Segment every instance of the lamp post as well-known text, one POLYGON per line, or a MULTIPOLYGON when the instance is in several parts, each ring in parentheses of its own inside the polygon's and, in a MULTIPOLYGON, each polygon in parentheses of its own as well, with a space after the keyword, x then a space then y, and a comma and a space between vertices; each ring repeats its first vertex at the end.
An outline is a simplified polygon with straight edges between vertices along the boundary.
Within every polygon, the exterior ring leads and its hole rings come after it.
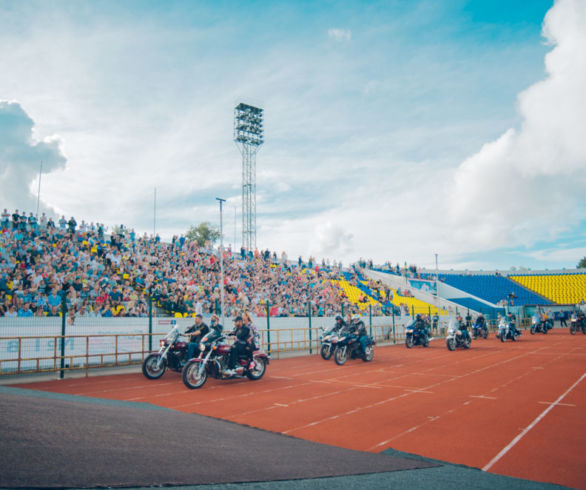
POLYGON ((220 198, 216 198, 217 201, 219 201, 220 209, 220 271, 221 277, 220 277, 221 311, 221 323, 223 326, 225 321, 224 298, 224 278, 223 255, 223 204, 227 200, 220 198))

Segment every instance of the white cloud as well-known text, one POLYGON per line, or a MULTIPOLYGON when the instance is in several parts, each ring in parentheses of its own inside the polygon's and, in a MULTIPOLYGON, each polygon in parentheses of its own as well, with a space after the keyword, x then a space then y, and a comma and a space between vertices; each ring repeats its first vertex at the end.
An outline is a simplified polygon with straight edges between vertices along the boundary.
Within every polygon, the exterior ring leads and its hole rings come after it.
POLYGON ((2 184, 2 206, 10 208, 17 208, 22 211, 36 210, 37 196, 31 192, 31 185, 38 177, 42 161, 42 170, 44 174, 52 172, 65 166, 66 160, 61 151, 59 141, 56 137, 46 138, 42 141, 37 141, 33 136, 34 122, 18 103, 0 100, 0 180, 2 184))
POLYGON ((578 0, 559 0, 549 11, 544 21, 543 34, 554 47, 547 55, 545 61, 547 77, 519 94, 519 109, 523 120, 519 130, 509 129, 498 139, 483 146, 479 152, 464 161, 455 172, 453 187, 449 190, 447 199, 450 224, 459 230, 457 237, 482 248, 503 246, 528 245, 542 239, 553 239, 562 231, 578 224, 586 214, 586 201, 584 194, 586 175, 586 63, 586 3, 578 0))
POLYGON ((328 29, 328 37, 335 40, 336 41, 350 41, 352 37, 352 33, 350 29, 330 28, 332 29, 328 29))
POLYGON ((338 257, 346 255, 353 250, 353 235, 345 232, 343 228, 329 221, 315 226, 310 250, 314 256, 323 257, 338 257))

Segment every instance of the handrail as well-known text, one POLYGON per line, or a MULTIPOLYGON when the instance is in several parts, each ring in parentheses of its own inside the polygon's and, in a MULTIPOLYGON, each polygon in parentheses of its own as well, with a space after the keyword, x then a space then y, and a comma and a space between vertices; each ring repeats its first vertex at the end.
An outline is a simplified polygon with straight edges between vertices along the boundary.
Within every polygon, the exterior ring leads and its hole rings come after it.
MULTIPOLYGON (((0 340, 1 351, 16 354, 8 358, 0 358, 0 376, 31 373, 83 370, 88 377, 89 370, 106 367, 128 366, 141 363, 149 352, 149 337, 162 339, 168 332, 134 333, 66 335, 2 336, 0 340), (58 347, 65 343, 65 355, 61 356, 58 347), (44 352, 40 352, 38 347, 43 342, 45 346, 44 352), (31 345, 36 348, 36 356, 30 353, 31 345), (60 360, 64 361, 62 368, 60 360)), ((278 358, 283 354, 302 352, 319 352, 322 326, 311 327, 311 336, 308 328, 268 329, 260 329, 262 348, 270 354, 278 358)), ((367 329, 378 344, 395 344, 404 341, 404 328, 390 324, 368 326, 367 329)), ((442 337, 445 330, 443 324, 431 332, 434 337, 442 337)), ((520 322, 520 328, 528 328, 528 322, 520 322)), ((489 324, 490 330, 496 330, 496 325, 489 324)))

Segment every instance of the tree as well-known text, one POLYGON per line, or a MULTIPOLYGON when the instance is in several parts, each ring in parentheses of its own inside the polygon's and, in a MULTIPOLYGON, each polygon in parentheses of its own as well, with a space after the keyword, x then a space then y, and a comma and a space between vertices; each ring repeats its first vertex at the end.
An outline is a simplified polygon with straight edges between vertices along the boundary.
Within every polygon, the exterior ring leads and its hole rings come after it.
POLYGON ((586 256, 579 261, 577 268, 586 268, 586 256))
POLYGON ((190 242, 196 241, 199 246, 204 246, 208 241, 214 243, 218 240, 220 236, 220 232, 212 226, 207 222, 201 222, 197 227, 193 226, 190 227, 185 236, 187 241, 190 242))

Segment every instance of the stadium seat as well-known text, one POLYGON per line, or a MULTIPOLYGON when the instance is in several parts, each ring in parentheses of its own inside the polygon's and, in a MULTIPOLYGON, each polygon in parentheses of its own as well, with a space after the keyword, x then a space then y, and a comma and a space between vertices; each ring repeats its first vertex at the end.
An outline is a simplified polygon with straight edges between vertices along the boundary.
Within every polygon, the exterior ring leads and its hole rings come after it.
POLYGON ((571 274, 549 274, 521 275, 509 276, 509 278, 517 283, 558 304, 576 304, 586 299, 586 273, 575 273, 571 274))

